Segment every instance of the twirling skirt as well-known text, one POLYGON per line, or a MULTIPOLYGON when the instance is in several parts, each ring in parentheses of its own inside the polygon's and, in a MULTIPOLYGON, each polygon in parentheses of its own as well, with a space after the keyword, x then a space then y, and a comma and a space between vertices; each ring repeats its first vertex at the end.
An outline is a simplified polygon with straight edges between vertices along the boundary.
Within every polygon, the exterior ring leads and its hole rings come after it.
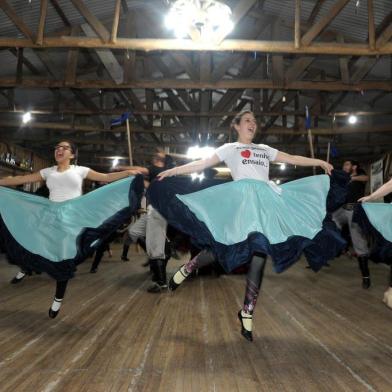
POLYGON ((95 248, 123 224, 130 220, 131 216, 139 207, 144 186, 142 176, 136 176, 117 181, 75 199, 59 203, 34 195, 0 187, 0 237, 9 261, 19 266, 27 273, 36 272, 45 272, 57 280, 66 280, 72 278, 77 265, 83 261, 94 252, 95 248))
POLYGON ((152 205, 167 219, 170 224, 191 237, 196 246, 212 250, 227 272, 249 261, 253 253, 258 252, 271 255, 276 272, 282 272, 298 260, 303 251, 312 269, 317 271, 331 259, 338 255, 345 248, 345 242, 329 217, 328 211, 332 211, 344 203, 348 181, 348 177, 341 172, 335 171, 331 179, 325 175, 314 176, 290 182, 282 185, 280 194, 267 183, 255 180, 241 180, 218 185, 213 183, 200 185, 207 188, 195 192, 195 184, 191 185, 187 178, 172 178, 153 182, 150 186, 147 196, 152 205))
POLYGON ((392 204, 386 203, 363 203, 355 207, 353 220, 357 222, 366 233, 371 236, 372 242, 370 257, 376 263, 380 262, 392 265, 392 204))

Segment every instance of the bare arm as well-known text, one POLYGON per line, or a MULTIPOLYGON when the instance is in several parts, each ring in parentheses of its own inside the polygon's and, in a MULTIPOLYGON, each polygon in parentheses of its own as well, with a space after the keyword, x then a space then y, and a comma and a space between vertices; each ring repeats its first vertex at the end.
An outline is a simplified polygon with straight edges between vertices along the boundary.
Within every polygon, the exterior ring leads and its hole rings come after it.
POLYGON ((122 166, 117 166, 118 169, 122 171, 129 170, 135 171, 139 173, 147 176, 149 173, 149 172, 148 168, 137 166, 126 166, 120 165, 122 166))
POLYGON ((351 177, 351 181, 368 182, 369 178, 369 176, 367 175, 357 175, 359 176, 355 176, 351 177))
POLYGON ((275 162, 279 162, 286 163, 299 166, 318 166, 324 169, 326 173, 330 174, 333 169, 332 165, 322 160, 310 158, 305 157, 296 155, 292 155, 279 151, 276 157, 275 162))
POLYGON ((140 174, 139 171, 135 170, 127 170, 119 172, 107 173, 100 173, 90 169, 88 173, 86 178, 93 181, 107 182, 111 182, 128 177, 133 175, 140 174))
POLYGON ((374 192, 368 196, 362 198, 357 201, 362 202, 366 202, 378 199, 383 197, 388 194, 392 192, 392 180, 390 180, 374 192))
POLYGON ((190 163, 177 167, 167 170, 163 172, 158 175, 159 179, 163 179, 163 178, 172 176, 188 174, 202 171, 207 168, 215 166, 220 163, 219 157, 215 154, 211 157, 206 159, 194 161, 190 163))
POLYGON ((30 183, 39 182, 43 181, 43 179, 40 173, 36 172, 37 173, 34 173, 22 176, 17 176, 8 178, 0 179, 0 186, 16 186, 25 184, 30 183))

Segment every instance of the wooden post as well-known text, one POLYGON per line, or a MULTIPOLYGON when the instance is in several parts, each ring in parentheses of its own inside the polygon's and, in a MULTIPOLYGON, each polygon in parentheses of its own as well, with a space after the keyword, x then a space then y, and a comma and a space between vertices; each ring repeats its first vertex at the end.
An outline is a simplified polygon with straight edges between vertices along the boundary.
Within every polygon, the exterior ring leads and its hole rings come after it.
POLYGON ((47 12, 48 0, 41 0, 40 5, 40 15, 39 24, 36 42, 38 45, 42 45, 43 41, 45 25, 46 18, 47 12))
POLYGON ((369 0, 367 1, 368 7, 368 26, 369 46, 372 51, 376 48, 376 37, 374 19, 373 0, 369 0))
POLYGON ((130 127, 129 120, 127 117, 126 121, 127 137, 128 143, 129 161, 130 166, 133 166, 132 149, 131 140, 130 127))
POLYGON ((328 142, 327 154, 327 158, 326 160, 329 164, 330 156, 330 152, 331 144, 332 143, 328 142))
MULTIPOLYGON (((313 159, 315 158, 314 154, 313 139, 312 133, 311 129, 308 129, 308 139, 310 150, 311 158, 313 159)), ((317 174, 316 173, 316 169, 313 165, 313 175, 317 174)))
POLYGON ((121 0, 116 0, 115 7, 114 15, 112 25, 111 38, 110 42, 115 43, 117 40, 117 36, 119 21, 120 14, 121 8, 121 0))
POLYGON ((296 0, 295 13, 295 17, 294 36, 294 40, 295 48, 298 49, 300 48, 301 40, 301 0, 296 0))

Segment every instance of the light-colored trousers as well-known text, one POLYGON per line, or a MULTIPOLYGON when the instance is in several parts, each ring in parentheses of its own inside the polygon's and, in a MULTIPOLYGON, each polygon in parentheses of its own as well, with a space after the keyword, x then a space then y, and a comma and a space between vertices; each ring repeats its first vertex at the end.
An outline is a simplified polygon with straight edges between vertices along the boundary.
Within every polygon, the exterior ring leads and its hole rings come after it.
POLYGON ((340 230, 342 229, 344 225, 348 225, 349 230, 354 250, 358 256, 367 256, 369 253, 368 242, 366 237, 361 228, 357 223, 352 221, 354 211, 346 209, 343 207, 341 207, 332 214, 332 218, 335 223, 340 230))
POLYGON ((159 212, 150 205, 147 209, 147 213, 140 216, 141 217, 128 227, 128 243, 136 243, 139 238, 145 238, 146 244, 147 254, 150 259, 165 259, 165 248, 167 225, 166 221, 159 212))

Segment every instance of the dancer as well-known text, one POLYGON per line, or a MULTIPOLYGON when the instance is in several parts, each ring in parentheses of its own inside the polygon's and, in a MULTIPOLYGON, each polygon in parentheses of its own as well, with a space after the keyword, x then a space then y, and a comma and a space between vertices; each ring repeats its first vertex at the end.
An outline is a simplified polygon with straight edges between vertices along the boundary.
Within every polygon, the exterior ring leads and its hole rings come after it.
POLYGON ((168 286, 174 291, 194 270, 212 262, 214 255, 228 272, 240 265, 250 262, 243 308, 237 313, 241 324, 241 333, 247 340, 252 341, 252 319, 263 276, 267 254, 271 254, 276 272, 281 272, 298 260, 304 251, 312 268, 316 270, 341 251, 345 244, 337 232, 322 225, 326 214, 327 194, 329 190, 329 177, 324 175, 311 177, 285 184, 280 188, 269 182, 269 170, 270 162, 279 162, 302 166, 318 166, 331 175, 332 165, 322 160, 290 155, 265 145, 254 144, 253 139, 257 131, 256 119, 251 111, 243 111, 232 120, 232 129, 238 133, 238 142, 226 144, 216 150, 212 157, 171 169, 160 174, 159 179, 201 171, 224 161, 231 171, 234 182, 212 187, 199 192, 183 195, 177 188, 172 191, 170 201, 165 198, 170 192, 170 187, 176 185, 175 179, 156 182, 150 186, 148 196, 152 204, 176 227, 190 235, 198 246, 207 248, 176 272, 168 286))
POLYGON ((23 271, 46 272, 57 281, 54 301, 49 310, 49 316, 55 319, 60 309, 69 278, 73 276, 75 266, 81 262, 94 250, 94 246, 113 232, 137 207, 140 201, 141 191, 134 187, 141 181, 125 180, 99 189, 81 198, 83 180, 112 182, 137 174, 138 170, 128 170, 120 172, 105 174, 71 163, 77 160, 77 146, 70 141, 62 140, 54 147, 54 157, 57 165, 29 175, 0 179, 0 186, 13 186, 44 181, 49 189, 49 200, 7 189, 1 189, 0 206, 1 217, 0 222, 2 239, 5 245, 9 261, 20 266, 23 271))
MULTIPOLYGON (((147 205, 147 214, 142 214, 138 220, 129 226, 128 231, 128 240, 124 245, 122 257, 122 261, 127 261, 127 255, 130 244, 138 242, 138 240, 145 240, 146 250, 149 260, 150 267, 153 274, 153 284, 146 290, 151 293, 160 293, 167 290, 166 268, 168 259, 170 258, 169 249, 166 245, 167 222, 162 216, 152 205, 147 205)), ((140 167, 136 167, 140 172, 147 176, 147 180, 145 183, 146 188, 152 183, 161 172, 173 167, 173 161, 171 157, 160 150, 157 150, 152 161, 152 165, 146 168, 140 167)))
POLYGON ((388 307, 392 309, 392 224, 392 204, 388 203, 368 203, 370 202, 384 197, 392 192, 392 180, 390 180, 374 192, 368 196, 363 197, 358 200, 362 203, 362 209, 356 211, 357 215, 356 217, 365 229, 373 234, 375 241, 370 257, 374 262, 382 262, 390 265, 389 285, 384 294, 383 301, 388 307), (365 212, 365 216, 360 213, 365 212))
POLYGON ((348 190, 345 204, 332 214, 332 218, 340 230, 346 225, 348 226, 353 248, 356 254, 360 271, 362 276, 362 288, 367 289, 371 286, 370 274, 368 264, 368 258, 369 254, 368 241, 365 234, 358 223, 353 220, 354 208, 358 200, 365 195, 366 184, 369 178, 364 170, 360 166, 358 162, 353 160, 346 160, 343 165, 343 170, 350 175, 350 182, 348 186, 348 190))

